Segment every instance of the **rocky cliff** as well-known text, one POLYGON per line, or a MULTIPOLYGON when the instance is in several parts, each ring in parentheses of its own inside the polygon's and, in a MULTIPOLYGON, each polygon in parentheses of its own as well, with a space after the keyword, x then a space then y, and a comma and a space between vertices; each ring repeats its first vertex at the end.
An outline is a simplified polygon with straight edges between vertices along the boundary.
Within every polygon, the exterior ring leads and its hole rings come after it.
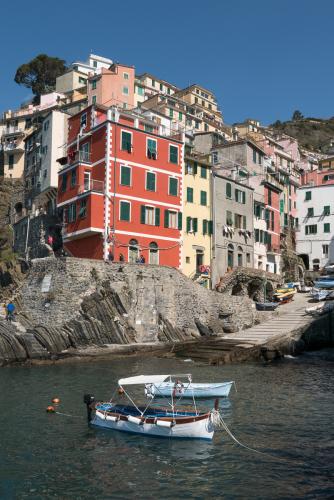
POLYGON ((257 317, 253 302, 246 296, 230 296, 207 290, 187 278, 176 269, 165 267, 113 263, 71 258, 45 258, 34 260, 16 299, 18 313, 16 322, 9 326, 4 320, 0 324, 0 365, 32 359, 53 359, 90 346, 103 346, 111 344, 150 344, 173 343, 198 337, 221 334, 225 331, 250 327, 257 317))

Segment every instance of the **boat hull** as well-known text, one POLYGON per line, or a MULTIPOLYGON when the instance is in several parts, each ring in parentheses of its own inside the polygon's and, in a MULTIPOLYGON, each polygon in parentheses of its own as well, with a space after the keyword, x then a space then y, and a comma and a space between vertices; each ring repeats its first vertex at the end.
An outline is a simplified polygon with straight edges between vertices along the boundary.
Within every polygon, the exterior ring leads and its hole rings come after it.
POLYGON ((271 302, 261 303, 257 302, 256 305, 256 309, 262 311, 271 311, 275 310, 278 306, 279 304, 276 302, 271 302))
MULTIPOLYGON (((191 418, 175 419, 176 423, 171 427, 164 427, 154 422, 158 419, 146 419, 140 424, 129 421, 127 417, 123 415, 111 414, 96 410, 95 417, 90 421, 91 425, 107 429, 150 436, 164 437, 169 438, 182 438, 201 439, 212 440, 214 433, 214 429, 209 413, 199 416, 191 418), (115 416, 118 419, 115 421, 115 416)), ((162 419, 157 422, 168 422, 168 419, 162 419)))
MULTIPOLYGON (((178 397, 182 396, 182 398, 205 398, 228 397, 232 386, 234 382, 226 382, 224 383, 209 384, 201 383, 193 383, 184 385, 180 387, 175 390, 175 396, 178 397)), ((157 384, 152 387, 151 390, 156 397, 162 396, 166 397, 170 397, 173 393, 175 386, 174 382, 166 382, 161 384, 157 384)))

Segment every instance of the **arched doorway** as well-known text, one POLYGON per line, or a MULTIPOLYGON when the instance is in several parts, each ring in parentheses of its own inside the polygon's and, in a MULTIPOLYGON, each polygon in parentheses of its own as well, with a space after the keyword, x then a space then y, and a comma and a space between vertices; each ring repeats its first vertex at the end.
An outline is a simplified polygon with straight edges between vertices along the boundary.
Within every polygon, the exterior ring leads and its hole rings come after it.
POLYGON ((234 267, 234 247, 232 244, 228 244, 228 248, 227 263, 228 268, 231 269, 234 267))
POLYGON ((138 241, 134 239, 131 239, 129 243, 129 249, 128 262, 131 263, 136 263, 137 260, 139 256, 138 241))
POLYGON ((152 241, 149 245, 149 264, 159 265, 159 252, 157 243, 153 242, 152 241))
POLYGON ((238 266, 241 267, 243 266, 243 250, 241 246, 238 246, 237 249, 237 253, 238 251, 237 256, 238 266))

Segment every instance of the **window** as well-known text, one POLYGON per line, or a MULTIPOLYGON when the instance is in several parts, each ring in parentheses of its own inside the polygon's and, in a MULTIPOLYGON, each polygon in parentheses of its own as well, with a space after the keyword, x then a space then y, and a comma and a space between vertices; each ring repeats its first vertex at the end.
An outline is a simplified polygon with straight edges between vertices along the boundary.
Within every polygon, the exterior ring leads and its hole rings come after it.
POLYGON ((213 231, 213 225, 212 221, 209 221, 204 219, 203 222, 203 230, 202 228, 203 235, 212 235, 213 231))
POLYGON ((169 195, 176 196, 178 195, 178 179, 176 178, 169 177, 169 195))
POLYGON ((14 154, 9 154, 8 157, 8 167, 9 169, 13 169, 14 165, 14 154))
POLYGON ((324 206, 324 210, 323 215, 326 216, 330 215, 330 206, 324 206))
POLYGON ((76 218, 76 203, 73 203, 69 205, 68 210, 68 222, 75 222, 76 218))
POLYGON ((95 105, 96 103, 96 95, 92 96, 92 104, 95 105))
POLYGON ((46 120, 44 123, 43 127, 44 131, 47 131, 49 127, 49 120, 46 120))
POLYGON ((257 153, 255 149, 253 149, 253 163, 256 163, 257 161, 257 153))
POLYGON ((201 178, 205 178, 206 180, 207 176, 207 169, 205 167, 201 166, 201 178))
POLYGON ((226 198, 227 198, 231 199, 232 197, 232 187, 230 183, 226 183, 226 198))
POLYGON ((91 89, 94 90, 95 90, 97 85, 97 81, 95 80, 94 79, 91 83, 91 89))
POLYGON ((119 219, 123 221, 130 221, 130 210, 131 206, 130 202, 126 201, 120 201, 120 206, 119 219))
POLYGON ((171 94, 171 90, 168 86, 167 90, 167 94, 170 95, 171 94))
POLYGON ((178 164, 178 149, 176 146, 170 145, 169 148, 169 162, 171 163, 178 164))
POLYGON ((179 121, 182 121, 183 117, 183 116, 182 112, 179 112, 179 121))
POLYGON ((93 62, 93 67, 96 68, 97 68, 97 62, 95 59, 93 62))
POLYGON ((141 207, 141 223, 144 224, 159 226, 160 224, 160 208, 156 208, 143 205, 141 207))
POLYGON ((85 218, 87 214, 87 198, 83 198, 82 200, 81 198, 80 205, 79 214, 79 218, 85 218))
POLYGON ((328 257, 329 249, 329 245, 327 244, 323 245, 322 246, 322 252, 324 257, 328 257))
POLYGON ((129 95, 129 88, 127 86, 123 86, 122 91, 123 95, 129 95))
POLYGON ((130 186, 131 184, 131 167, 121 165, 121 169, 120 184, 124 186, 130 186))
POLYGON ((233 224, 233 215, 231 211, 226 211, 226 223, 228 226, 232 226, 233 224))
POLYGON ((67 183, 67 174, 63 174, 61 177, 61 191, 64 192, 66 191, 67 183))
POLYGON ((153 133, 153 126, 146 124, 144 124, 144 128, 145 132, 152 133, 153 133))
POLYGON ((156 160, 157 158, 157 142, 155 139, 147 138, 147 157, 150 159, 156 160))
POLYGON ((211 157, 212 155, 212 162, 213 164, 217 164, 218 162, 218 152, 212 152, 211 157))
POLYGON ((240 190, 236 189, 235 190, 235 199, 237 202, 245 204, 246 200, 246 193, 240 190))
POLYGON ((202 206, 206 206, 207 204, 207 192, 205 191, 200 191, 200 203, 202 206))
POLYGON ((187 202, 193 203, 193 188, 187 187, 187 196, 186 198, 187 202))
POLYGON ((156 83, 154 79, 152 79, 152 87, 155 87, 155 83, 156 83))
POLYGON ((272 193, 271 189, 268 189, 267 194, 268 192, 268 205, 271 206, 272 206, 272 193))
POLYGON ((246 263, 249 264, 250 264, 251 260, 250 253, 246 253, 246 263))
POLYGON ((72 188, 76 185, 77 181, 77 170, 75 167, 73 170, 72 168, 71 175, 71 180, 70 184, 72 188))
MULTIPOLYGON (((305 228, 305 234, 308 235, 313 234, 317 234, 317 225, 306 225, 305 228)), ((326 225, 325 223, 324 227, 326 225)))
POLYGON ((254 231, 255 233, 255 242, 260 242, 260 230, 256 228, 254 231))
POLYGON ((312 192, 310 191, 306 191, 305 194, 305 201, 307 201, 311 200, 312 196, 312 192))
POLYGON ((187 233, 196 233, 198 229, 198 219, 196 218, 187 217, 186 222, 186 229, 187 233))
POLYGON ((155 192, 156 190, 156 174, 153 172, 146 172, 146 190, 155 192))
POLYGON ((142 87, 136 86, 136 90, 138 95, 143 96, 144 96, 144 88, 142 87))
POLYGON ((239 214, 234 214, 234 222, 235 228, 240 229, 242 229, 243 225, 243 216, 239 214))
POLYGON ((128 132, 124 131, 122 131, 121 134, 121 149, 126 151, 129 153, 131 153, 132 147, 132 134, 128 132))
POLYGON ((173 110, 171 107, 169 110, 169 117, 172 118, 173 118, 173 110))
POLYGON ((91 173, 89 172, 84 172, 84 190, 86 191, 90 190, 91 181, 90 183, 91 176, 91 173))
POLYGON ((87 123, 87 113, 83 113, 80 118, 80 128, 82 127, 86 127, 87 123))
POLYGON ((194 172, 193 165, 190 163, 186 163, 185 170, 186 170, 186 174, 192 175, 194 172))
POLYGON ((324 233, 330 233, 330 223, 324 223, 324 233))
POLYGON ((165 210, 164 218, 165 216, 164 223, 164 227, 168 228, 177 229, 179 228, 178 212, 169 210, 165 210))
POLYGON ((123 78, 126 80, 130 79, 129 78, 129 74, 125 72, 123 74, 123 78))
POLYGON ((258 164, 261 165, 262 165, 262 156, 259 152, 258 154, 258 164))
POLYGON ((307 217, 313 217, 314 215, 314 208, 308 208, 307 213, 307 217))

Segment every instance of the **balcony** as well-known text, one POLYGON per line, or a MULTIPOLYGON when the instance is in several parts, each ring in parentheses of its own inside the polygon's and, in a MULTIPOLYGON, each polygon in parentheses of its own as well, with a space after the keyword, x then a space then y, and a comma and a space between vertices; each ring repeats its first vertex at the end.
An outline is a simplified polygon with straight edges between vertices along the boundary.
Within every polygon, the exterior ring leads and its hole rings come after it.
POLYGON ((10 127, 6 127, 3 131, 3 136, 14 135, 24 135, 24 131, 23 129, 19 127, 12 126, 10 127))
POLYGON ((104 193, 104 182, 99 180, 90 179, 88 180, 89 179, 85 180, 83 184, 77 186, 77 194, 80 195, 84 194, 91 191, 91 192, 100 193, 104 193))
POLYGON ((16 142, 11 142, 7 143, 4 143, 0 145, 0 150, 4 151, 5 152, 15 152, 19 151, 23 152, 24 151, 24 147, 21 143, 20 145, 16 142))
POLYGON ((279 245, 267 244, 267 254, 280 254, 281 252, 280 247, 279 245))
POLYGON ((68 155, 57 159, 57 162, 60 163, 61 167, 59 171, 60 172, 67 169, 67 168, 76 164, 85 163, 83 164, 90 165, 91 163, 91 153, 86 151, 80 150, 78 151, 73 151, 69 153, 68 154, 68 155))
POLYGON ((264 185, 267 185, 273 189, 274 189, 280 192, 283 191, 283 187, 281 183, 276 179, 276 176, 266 173, 264 178, 262 182, 260 182, 264 185))

